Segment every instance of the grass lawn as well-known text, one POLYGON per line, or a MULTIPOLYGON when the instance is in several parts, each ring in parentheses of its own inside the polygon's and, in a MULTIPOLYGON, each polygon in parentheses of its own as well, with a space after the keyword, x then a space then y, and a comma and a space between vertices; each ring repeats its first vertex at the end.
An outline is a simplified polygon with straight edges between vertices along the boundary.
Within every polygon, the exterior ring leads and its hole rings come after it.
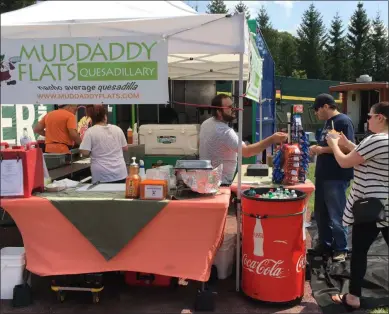
MULTIPOLYGON (((310 164, 309 169, 308 177, 314 184, 315 182, 315 176, 314 178, 315 170, 315 164, 310 164)), ((369 312, 369 313, 376 314, 389 314, 389 308, 379 308, 381 309, 377 309, 370 311, 369 312)), ((312 212, 314 209, 314 201, 315 197, 314 192, 310 198, 308 205, 308 209, 312 212)), ((347 191, 347 195, 349 193, 351 185, 347 191)))

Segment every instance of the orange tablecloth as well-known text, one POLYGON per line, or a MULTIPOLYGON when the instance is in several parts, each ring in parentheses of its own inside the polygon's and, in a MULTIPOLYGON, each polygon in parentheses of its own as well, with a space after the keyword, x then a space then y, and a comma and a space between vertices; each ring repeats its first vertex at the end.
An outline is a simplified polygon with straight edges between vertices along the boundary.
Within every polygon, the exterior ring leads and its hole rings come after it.
POLYGON ((108 262, 83 235, 46 199, 38 197, 32 197, 28 199, 1 199, 1 205, 12 217, 16 223, 22 235, 26 252, 27 269, 33 273, 43 276, 88 273, 114 271, 136 271, 190 279, 200 281, 207 281, 209 278, 211 266, 222 237, 229 204, 230 193, 229 189, 222 189, 220 195, 189 200, 172 201, 115 256, 108 262))

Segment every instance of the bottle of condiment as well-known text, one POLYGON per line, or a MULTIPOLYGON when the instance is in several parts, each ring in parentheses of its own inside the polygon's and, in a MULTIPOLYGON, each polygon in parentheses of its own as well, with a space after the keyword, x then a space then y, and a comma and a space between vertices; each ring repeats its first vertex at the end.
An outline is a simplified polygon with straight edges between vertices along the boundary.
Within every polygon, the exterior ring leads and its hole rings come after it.
POLYGON ((131 127, 130 125, 127 131, 127 140, 128 144, 133 144, 133 131, 131 127))
POLYGON ((139 167, 140 165, 139 175, 142 181, 146 179, 146 175, 145 171, 144 162, 143 160, 140 160, 139 167))
POLYGON ((133 137, 133 143, 134 145, 138 145, 139 143, 138 136, 137 127, 137 123, 134 124, 133 137))
POLYGON ((135 161, 136 157, 132 157, 133 162, 131 163, 128 176, 126 179, 126 190, 125 197, 128 198, 138 198, 139 196, 141 179, 139 175, 139 167, 137 163, 135 161))

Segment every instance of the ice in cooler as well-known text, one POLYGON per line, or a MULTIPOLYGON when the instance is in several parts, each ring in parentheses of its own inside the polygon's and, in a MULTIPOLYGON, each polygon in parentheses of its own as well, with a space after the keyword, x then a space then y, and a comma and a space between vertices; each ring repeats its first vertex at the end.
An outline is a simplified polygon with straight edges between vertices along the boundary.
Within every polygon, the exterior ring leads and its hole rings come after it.
POLYGON ((254 250, 253 255, 256 256, 260 256, 260 257, 264 256, 263 245, 264 247, 264 236, 262 224, 260 219, 257 218, 253 234, 254 242, 254 250))

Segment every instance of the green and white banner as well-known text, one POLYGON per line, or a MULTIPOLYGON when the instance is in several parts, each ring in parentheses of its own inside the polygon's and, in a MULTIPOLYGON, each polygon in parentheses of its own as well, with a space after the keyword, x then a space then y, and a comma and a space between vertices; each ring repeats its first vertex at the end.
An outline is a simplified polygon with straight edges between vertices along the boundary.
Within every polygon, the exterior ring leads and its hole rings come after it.
POLYGON ((37 40, 31 39, 1 39, 1 70, 0 74, 1 94, 1 104, 94 104, 98 103, 109 104, 159 104, 168 102, 168 42, 160 38, 144 36, 132 37, 121 37, 91 38, 57 38, 37 40))
POLYGON ((246 89, 246 97, 259 103, 261 96, 262 83, 263 71, 263 60, 260 56, 256 46, 255 35, 250 32, 250 36, 249 65, 250 67, 249 72, 249 76, 246 89))
POLYGON ((33 132, 33 126, 45 115, 50 111, 54 109, 53 105, 19 105, 0 105, 0 113, 1 121, 0 128, 1 142, 6 142, 11 145, 17 145, 21 142, 19 140, 23 133, 23 129, 26 127, 30 137, 33 139, 39 136, 33 132))

